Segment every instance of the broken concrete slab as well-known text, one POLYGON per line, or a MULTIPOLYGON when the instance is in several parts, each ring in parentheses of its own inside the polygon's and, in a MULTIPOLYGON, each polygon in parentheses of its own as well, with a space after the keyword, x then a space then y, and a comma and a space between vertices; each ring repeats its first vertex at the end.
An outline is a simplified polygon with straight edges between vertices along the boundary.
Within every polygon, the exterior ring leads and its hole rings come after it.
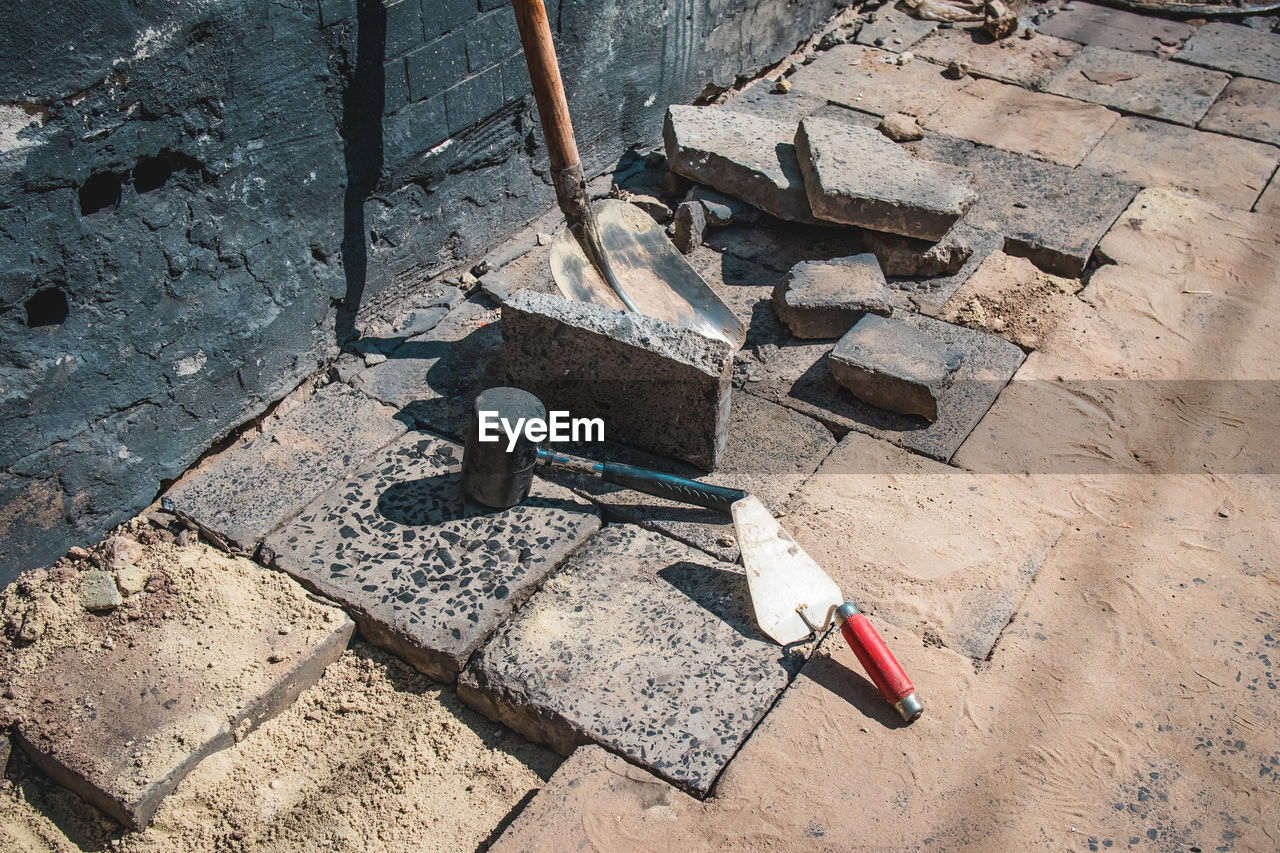
POLYGON ((645 316, 565 299, 559 295, 520 291, 502 308, 502 331, 505 342, 506 383, 535 394, 549 410, 570 411, 574 417, 603 418, 607 439, 713 470, 724 447, 729 416, 729 392, 734 348, 725 342, 645 316))
POLYGON ((877 116, 898 112, 919 117, 933 111, 952 97, 962 84, 943 75, 944 68, 926 61, 914 61, 901 65, 897 64, 898 56, 892 52, 856 45, 835 46, 791 76, 792 94, 817 98, 877 116))
POLYGON ((932 130, 985 145, 1068 166, 1077 166, 1119 118, 1119 114, 1100 106, 1050 94, 1034 92, 990 80, 981 79, 970 82, 950 101, 924 119, 925 126, 932 130))
POLYGON ((131 597, 125 614, 97 615, 82 610, 73 593, 77 572, 64 566, 27 575, 5 599, 6 618, 40 625, 27 644, 7 647, 3 657, 3 718, 13 721, 15 740, 41 770, 126 827, 139 830, 147 826, 161 801, 206 757, 233 744, 292 703, 345 648, 354 626, 338 609, 314 601, 289 578, 199 544, 188 547, 152 546, 139 566, 151 575, 148 592, 131 597))
POLYGON ((1196 28, 1189 23, 1129 12, 1076 0, 1067 6, 1062 7, 1037 25, 1038 33, 1083 44, 1164 56, 1170 53, 1196 32, 1196 28))
POLYGON ((1176 60, 1265 80, 1280 84, 1280 35, 1224 22, 1213 22, 1199 28, 1175 56, 1176 60))
POLYGON ((466 703, 533 740, 567 755, 582 744, 596 743, 690 792, 706 796, 719 773, 802 664, 803 655, 786 652, 763 636, 756 626, 743 571, 653 532, 628 525, 610 525, 576 553, 478 653, 459 680, 459 695, 466 703))
POLYGON ((1280 148, 1255 142, 1136 117, 1125 117, 1118 122, 1084 161, 1084 167, 1116 175, 1146 186, 1178 189, 1229 206, 1247 210, 1253 205, 1280 161, 1280 148))
POLYGON ((872 13, 871 17, 859 30, 855 40, 857 44, 880 47, 888 51, 899 52, 905 51, 938 28, 938 22, 919 19, 890 5, 881 8, 872 13))
POLYGON ((889 316, 893 310, 884 276, 874 254, 861 255, 816 262, 805 261, 795 265, 778 284, 772 295, 774 311, 796 337, 806 339, 828 339, 841 337, 867 313, 889 316))
POLYGON ((972 255, 976 242, 976 233, 962 221, 953 226, 937 243, 868 230, 863 235, 864 242, 869 250, 875 257, 884 275, 899 277, 931 277, 956 273, 972 255))
POLYGON ((710 108, 674 105, 668 109, 664 126, 664 137, 670 170, 680 175, 739 198, 782 220, 815 223, 794 149, 795 124, 743 113, 710 108))
POLYGON ((102 570, 92 570, 82 573, 80 580, 79 598, 82 606, 88 611, 100 611, 111 610, 123 604, 123 599, 111 572, 102 570))
POLYGON ((796 134, 796 149, 813 213, 826 220, 923 239, 938 240, 958 220, 974 195, 968 184, 971 176, 963 170, 946 164, 918 159, 873 129, 811 116, 802 121, 796 134))
POLYGON ((412 432, 367 463, 350 479, 326 491, 289 524, 264 542, 263 556, 308 588, 338 603, 354 616, 364 638, 389 650, 435 680, 452 681, 474 650, 566 557, 600 527, 596 510, 557 485, 535 480, 530 496, 521 505, 499 512, 465 501, 458 483, 463 448, 453 442, 412 432))
POLYGON ((1280 146, 1280 85, 1245 77, 1238 77, 1230 82, 1219 99, 1211 108, 1199 125, 1201 129, 1242 137, 1280 146))
POLYGON ((1073 57, 1066 67, 1053 76, 1045 89, 1051 93, 1113 107, 1124 112, 1135 113, 1187 125, 1194 125, 1203 117, 1231 78, 1227 74, 1166 61, 1154 57, 1103 47, 1089 46, 1073 57))
POLYGON ((756 221, 758 214, 757 210, 737 199, 700 185, 694 185, 685 196, 685 200, 700 204, 703 208, 706 224, 713 227, 722 227, 737 223, 748 223, 756 221))
POLYGON ((895 318, 867 315, 849 330, 827 356, 827 362, 835 381, 865 403, 905 415, 919 415, 932 422, 938 418, 938 400, 949 386, 964 357, 963 353, 895 318))
MULTIPOLYGON (((969 279, 986 257, 1005 246, 1005 238, 997 233, 971 226, 962 219, 937 246, 940 252, 969 253, 957 271, 948 272, 949 266, 942 267, 936 274, 926 274, 927 267, 922 264, 922 272, 917 276, 886 274, 896 309, 914 311, 932 316, 936 315, 951 295, 969 279)), ((873 252, 879 251, 872 241, 866 241, 873 252)), ((927 260, 933 253, 932 248, 924 253, 927 260)))
POLYGON ((994 39, 982 29, 950 28, 940 30, 919 43, 913 50, 916 55, 944 66, 953 62, 963 65, 973 75, 1033 89, 1041 88, 1050 76, 1065 65, 1081 48, 1080 44, 1040 34, 1030 39, 994 39))
POLYGON ((343 384, 336 383, 321 389, 295 409, 269 417, 230 447, 189 472, 165 493, 166 506, 199 526, 213 542, 237 554, 252 554, 264 537, 370 455, 405 432, 405 426, 395 419, 396 411, 343 384))
POLYGON ((683 254, 689 254, 702 243, 704 232, 707 224, 705 207, 700 203, 687 201, 680 203, 677 207, 671 233, 672 241, 683 254))

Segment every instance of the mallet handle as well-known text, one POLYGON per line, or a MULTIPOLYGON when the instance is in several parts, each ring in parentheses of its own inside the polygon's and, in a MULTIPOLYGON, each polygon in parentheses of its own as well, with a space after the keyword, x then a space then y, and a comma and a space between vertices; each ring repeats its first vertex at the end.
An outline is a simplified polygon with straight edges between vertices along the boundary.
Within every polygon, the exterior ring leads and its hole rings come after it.
POLYGON ((732 503, 746 496, 746 491, 718 486, 620 463, 596 461, 539 448, 539 463, 554 468, 571 471, 600 479, 607 482, 657 497, 729 513, 732 503))

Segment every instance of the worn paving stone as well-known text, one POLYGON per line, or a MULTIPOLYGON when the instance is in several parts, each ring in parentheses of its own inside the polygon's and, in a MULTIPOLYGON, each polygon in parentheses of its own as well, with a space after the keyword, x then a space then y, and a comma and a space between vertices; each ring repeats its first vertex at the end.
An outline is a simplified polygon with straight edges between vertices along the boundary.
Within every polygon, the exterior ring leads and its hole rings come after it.
POLYGON ((969 173, 949 165, 917 158, 875 130, 818 116, 803 119, 796 134, 796 150, 814 214, 823 219, 931 241, 940 239, 960 217, 973 197, 969 173))
POLYGON ((874 254, 861 255, 816 262, 804 261, 793 267, 779 283, 772 295, 774 310, 795 337, 807 339, 828 339, 840 337, 867 313, 889 315, 893 310, 884 276, 874 254))
POLYGON ((827 357, 828 365, 837 383, 848 389, 863 402, 903 415, 919 415, 930 421, 936 421, 938 400, 949 385, 963 358, 964 354, 921 332, 899 319, 867 315, 842 337, 827 357))
POLYGON ((1222 204, 1246 210, 1252 207, 1280 160, 1280 148, 1256 142, 1135 117, 1125 117, 1120 120, 1084 161, 1084 167, 1117 175, 1145 186, 1179 189, 1222 204))
POLYGON ((572 301, 558 295, 520 291, 501 309, 507 371, 505 383, 535 394, 549 410, 567 410, 574 417, 603 418, 608 438, 713 471, 726 442, 733 349, 729 344, 645 316, 572 301))
POLYGON ((1196 32, 1195 27, 1187 23, 1115 9, 1074 0, 1069 9, 1060 8, 1050 17, 1037 25, 1038 33, 1088 45, 1094 45, 1140 53, 1166 55, 1196 32))
POLYGON ((1066 67, 1053 76, 1046 87, 1047 92, 1113 107, 1124 112, 1149 116, 1192 126, 1202 118, 1229 81, 1229 75, 1106 47, 1089 46, 1073 57, 1066 67))
POLYGON ((735 382, 743 389, 817 419, 841 436, 851 430, 882 438, 937 460, 947 461, 972 430, 1023 361, 1023 352, 1015 345, 997 337, 949 324, 921 314, 904 313, 894 316, 949 348, 964 352, 964 360, 938 402, 938 419, 932 424, 920 417, 892 413, 862 402, 836 383, 825 360, 835 342, 803 342, 788 338, 776 342, 777 350, 767 350, 768 357, 747 365, 735 375, 735 382))
POLYGON ((946 104, 923 120, 927 128, 955 137, 1068 166, 1077 166, 1120 116, 1116 113, 1100 106, 1045 93, 1031 92, 1019 87, 984 79, 971 82, 946 104))
POLYGON ((794 127, 802 118, 827 106, 827 98, 793 91, 785 93, 777 92, 774 87, 774 81, 768 78, 762 78, 750 84, 723 104, 720 109, 730 112, 753 115, 790 124, 794 127))
POLYGON ((264 537, 370 455, 405 432, 405 426, 395 419, 395 411, 344 385, 336 383, 321 389, 298 407, 264 420, 260 431, 253 431, 185 476, 165 493, 166 506, 198 525, 215 542, 233 553, 252 554, 264 537))
POLYGON ((803 655, 786 652, 763 636, 756 625, 744 575, 739 567, 717 561, 661 535, 629 525, 609 525, 585 546, 484 646, 459 680, 459 697, 483 713, 564 754, 592 741, 696 794, 705 795, 719 773, 803 663, 803 655))
POLYGON ((1280 217, 1280 169, 1271 180, 1255 205, 1253 210, 1259 214, 1271 216, 1280 217))
POLYGON ((1280 83, 1280 35, 1264 32, 1230 23, 1214 22, 1201 27, 1183 46, 1174 58, 1180 61, 1280 83))
POLYGON ((947 101, 964 84, 943 75, 944 67, 925 61, 913 61, 901 66, 896 64, 897 54, 863 45, 837 45, 791 76, 792 94, 817 98, 878 116, 898 112, 919 117, 933 111, 947 101))
POLYGON ((1035 576, 1046 553, 1064 529, 1065 512, 1046 501, 1043 492, 1053 487, 1015 475, 973 475, 853 432, 846 437, 795 498, 785 522, 798 543, 868 612, 977 660, 986 659, 1035 576), (868 504, 881 508, 872 520, 858 508, 868 504))
POLYGON ((44 651, 35 646, 41 664, 5 673, 4 718, 13 721, 16 742, 45 773, 129 829, 145 829, 162 800, 206 757, 228 747, 291 704, 344 651, 354 626, 338 609, 313 601, 293 582, 244 560, 210 552, 192 566, 149 567, 152 576, 164 579, 131 600, 128 620, 83 612, 73 596, 54 596, 60 586, 75 583, 74 570, 53 570, 35 583, 43 619, 57 623, 61 645, 44 651))
POLYGON ((1039 89, 1052 74, 1063 67, 1082 47, 1078 44, 1051 36, 1039 35, 1031 39, 1011 38, 996 40, 982 30, 957 27, 938 31, 919 43, 913 50, 916 55, 944 66, 953 61, 967 66, 970 74, 1033 89, 1039 89))
POLYGON ((668 110, 664 127, 664 138, 669 168, 675 173, 741 199, 781 219, 802 222, 814 222, 794 146, 795 124, 741 112, 733 112, 712 108, 673 105, 668 110))
POLYGON ((474 296, 451 312, 428 333, 409 339, 393 351, 387 360, 357 373, 351 380, 351 385, 368 395, 400 409, 396 417, 412 426, 432 429, 446 435, 459 436, 465 427, 474 395, 490 384, 487 380, 501 374, 502 339, 498 311, 487 298, 474 296))
POLYGON ((888 51, 901 52, 908 50, 923 38, 937 30, 937 22, 919 19, 891 5, 887 5, 873 12, 871 17, 859 30, 855 40, 857 44, 880 47, 888 51))
POLYGON ((1280 146, 1280 85, 1245 77, 1237 77, 1230 82, 1219 99, 1211 108, 1199 125, 1201 129, 1247 138, 1280 146))
POLYGON ((264 542, 264 553, 273 567, 283 570, 307 587, 341 604, 356 620, 363 635, 439 681, 452 681, 471 654, 562 560, 600 527, 596 511, 559 486, 535 480, 530 497, 514 508, 496 512, 464 500, 458 484, 462 447, 449 441, 413 432, 373 459, 351 478, 321 495, 292 522, 264 542))

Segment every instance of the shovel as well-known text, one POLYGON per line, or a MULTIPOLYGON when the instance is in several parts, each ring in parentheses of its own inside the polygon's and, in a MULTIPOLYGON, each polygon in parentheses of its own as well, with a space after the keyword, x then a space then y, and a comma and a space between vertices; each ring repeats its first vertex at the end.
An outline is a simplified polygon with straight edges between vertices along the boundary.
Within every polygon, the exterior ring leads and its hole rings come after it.
POLYGON ((735 349, 741 346, 747 331, 739 318, 726 306, 669 240, 659 225, 639 208, 623 201, 610 199, 590 204, 543 0, 514 0, 513 4, 549 156, 553 185, 568 226, 551 243, 552 274, 561 293, 571 299, 636 312, 728 342, 735 349))
POLYGON ((749 495, 734 502, 731 509, 738 541, 758 624, 765 634, 785 646, 821 633, 835 620, 839 623, 843 636, 885 700, 895 708, 905 722, 912 722, 924 710, 908 677, 869 621, 852 603, 845 601, 837 585, 793 539, 756 497, 749 495))

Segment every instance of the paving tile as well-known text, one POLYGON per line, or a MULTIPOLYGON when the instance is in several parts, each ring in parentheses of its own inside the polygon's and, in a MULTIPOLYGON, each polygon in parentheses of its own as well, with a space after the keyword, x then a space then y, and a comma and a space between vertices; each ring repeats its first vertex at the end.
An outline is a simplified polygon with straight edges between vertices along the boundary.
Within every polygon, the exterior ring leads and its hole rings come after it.
POLYGON ((919 415, 930 421, 937 420, 937 404, 963 359, 963 353, 905 323, 899 318, 867 315, 840 339, 827 358, 828 365, 837 383, 848 389, 859 399, 872 405, 905 415, 919 415))
POLYGON ((723 104, 721 109, 731 112, 749 114, 797 125, 803 117, 818 111, 827 105, 827 98, 793 92, 782 93, 775 91, 773 79, 763 78, 750 84, 723 104))
POLYGON ((801 653, 787 653, 762 635, 755 623, 745 577, 739 567, 717 561, 661 535, 629 525, 609 525, 577 552, 479 652, 459 680, 459 697, 483 713, 566 755, 582 744, 595 742, 685 789, 703 795, 803 662, 801 653))
POLYGON ((873 12, 871 17, 859 30, 855 39, 856 44, 881 47, 888 51, 899 52, 906 51, 926 36, 937 29, 937 22, 919 19, 889 4, 873 12))
POLYGON ((1275 217, 1280 217, 1280 169, 1271 180, 1252 210, 1260 214, 1275 217))
POLYGON ((595 510, 556 485, 535 480, 531 497, 520 505, 497 513, 463 500, 458 483, 462 448, 454 443, 413 432, 374 458, 350 479, 321 495, 294 520, 264 543, 264 557, 309 588, 337 602, 353 615, 363 635, 437 680, 451 681, 471 654, 571 551, 592 535, 600 524, 595 510))
POLYGON ((777 286, 772 296, 774 311, 795 337, 809 339, 830 339, 840 337, 867 313, 889 316, 893 309, 884 275, 874 254, 864 254, 824 261, 808 261, 797 264, 777 286))
POLYGON ((785 522, 798 543, 828 571, 846 595, 868 612, 978 660, 985 659, 1037 573, 1042 559, 1063 530, 1066 513, 1046 503, 1041 484, 1017 475, 971 475, 857 433, 850 433, 806 484, 792 504, 785 522), (873 517, 859 509, 870 504, 880 509, 873 517))
POLYGON ((925 115, 945 103, 964 84, 943 75, 944 67, 925 61, 913 61, 901 66, 897 65, 897 54, 863 45, 837 45, 791 76, 792 94, 815 97, 878 116, 899 112, 915 116, 925 115))
POLYGON ((1280 160, 1280 148, 1256 142, 1135 117, 1125 117, 1118 122, 1084 161, 1083 167, 1113 174, 1146 186, 1179 189, 1225 205, 1248 210, 1252 207, 1280 160))
POLYGON ((325 387, 296 408, 263 421, 260 431, 250 431, 245 437, 183 477, 164 495, 175 511, 199 525, 212 539, 234 553, 252 554, 265 536, 381 447, 403 434, 406 427, 393 418, 396 411, 340 383, 325 387))
POLYGON ((1100 106, 1045 93, 1030 92, 1025 89, 988 80, 974 80, 949 102, 923 119, 925 127, 955 137, 1068 166, 1077 166, 1120 116, 1116 113, 1100 106))
POLYGON ((900 313, 903 322, 948 347, 962 351, 965 358, 938 402, 938 419, 932 424, 920 417, 896 414, 865 404, 837 384, 825 359, 835 342, 805 342, 784 338, 777 342, 777 350, 762 350, 768 356, 742 366, 734 381, 749 392, 792 408, 824 423, 839 436, 852 430, 883 438, 935 459, 947 461, 982 417, 1024 358, 1021 349, 998 337, 955 326, 918 314, 900 313))
POLYGON ((1040 88, 1052 74, 1063 67, 1082 48, 1079 44, 1045 35, 1038 35, 1032 39, 1010 38, 995 40, 983 30, 957 27, 938 31, 918 44, 913 50, 916 55, 944 66, 953 61, 965 65, 972 75, 1035 89, 1040 88))
POLYGON ((1083 2, 1076 0, 1070 9, 1059 9, 1051 16, 1037 25, 1037 32, 1088 45, 1094 45, 1135 52, 1165 55, 1195 33, 1195 27, 1185 22, 1144 15, 1083 2))
POLYGON ((1214 22, 1201 27, 1174 57, 1180 61, 1280 83, 1280 35, 1264 32, 1230 23, 1214 22))
POLYGON ((1280 85, 1245 77, 1233 79, 1199 125, 1201 129, 1247 138, 1280 146, 1280 85))
POLYGON ((1074 57, 1067 66, 1052 77, 1045 89, 1052 93, 1109 106, 1125 112, 1149 116, 1192 126, 1203 117, 1231 78, 1225 74, 1105 47, 1089 46, 1074 57))
POLYGON ((75 569, 56 569, 27 577, 40 619, 59 628, 12 654, 13 669, 5 673, 5 718, 13 721, 16 741, 49 776, 128 828, 144 829, 163 800, 204 758, 231 745, 291 704, 344 651, 354 626, 340 611, 312 600, 289 578, 266 571, 242 558, 228 557, 196 544, 197 556, 170 562, 168 555, 146 558, 139 567, 148 573, 147 592, 130 596, 127 613, 100 616, 82 610, 74 594, 75 569))

